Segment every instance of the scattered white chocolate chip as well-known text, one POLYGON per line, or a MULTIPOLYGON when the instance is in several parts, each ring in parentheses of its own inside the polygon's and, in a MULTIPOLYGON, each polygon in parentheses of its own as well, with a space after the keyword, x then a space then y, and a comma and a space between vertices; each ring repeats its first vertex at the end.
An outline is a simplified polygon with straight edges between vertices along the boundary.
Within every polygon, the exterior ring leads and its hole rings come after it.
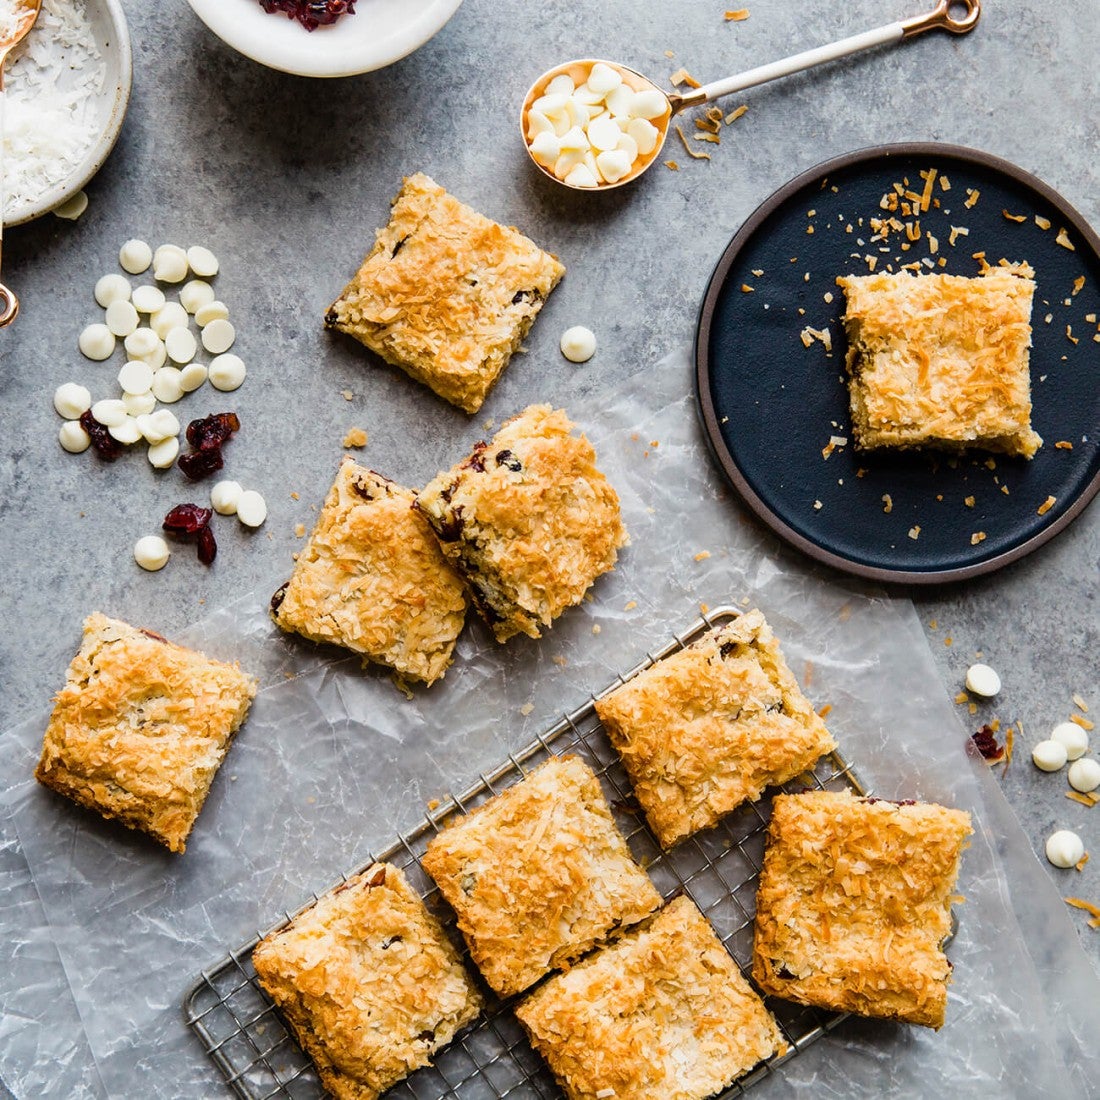
POLYGON ((152 329, 143 327, 136 330, 124 339, 124 348, 131 359, 145 358, 153 354, 161 340, 152 329))
POLYGON ((137 396, 149 393, 152 388, 154 373, 151 367, 146 363, 140 360, 130 360, 120 370, 118 376, 118 382, 125 394, 137 396))
POLYGON ((1068 760, 1074 761, 1083 756, 1088 749, 1088 735, 1083 728, 1072 722, 1064 722, 1055 726, 1050 734, 1051 739, 1060 742, 1065 746, 1068 760))
POLYGON ((560 349, 564 357, 573 363, 580 363, 587 362, 594 355, 596 348, 596 338, 591 330, 583 326, 572 326, 562 334, 560 341, 560 349))
POLYGON ((216 512, 221 515, 231 515, 237 512, 239 502, 243 492, 241 485, 237 482, 232 480, 223 480, 215 484, 211 490, 211 505, 216 512))
POLYGON ((238 519, 246 526, 255 528, 261 526, 267 517, 267 507, 263 496, 255 490, 244 490, 239 495, 236 508, 238 519))
POLYGON ((151 413, 156 405, 156 397, 150 392, 139 394, 123 394, 122 401, 129 415, 139 417, 151 413))
POLYGON ((88 195, 81 189, 69 199, 53 209, 53 214, 62 219, 75 221, 87 210, 89 203, 88 195))
POLYGON ((1088 794, 1100 787, 1100 762, 1091 757, 1082 757, 1071 764, 1068 773, 1069 784, 1078 792, 1088 794))
POLYGON ((76 383, 71 382, 60 385, 55 391, 53 401, 56 411, 67 420, 76 420, 91 407, 91 396, 88 389, 76 383))
POLYGON ((968 691, 983 697, 994 697, 1001 691, 1001 680, 997 672, 990 666, 981 663, 977 663, 970 666, 966 674, 965 685, 968 691))
POLYGON ((117 424, 108 427, 109 434, 119 442, 128 445, 135 443, 143 437, 136 418, 127 414, 123 420, 117 424))
POLYGON ((165 346, 168 357, 178 364, 187 364, 193 359, 197 351, 197 342, 195 336, 188 328, 179 327, 171 330, 164 339, 165 346))
POLYGON ((1047 839, 1045 847, 1046 856, 1049 862, 1058 868, 1067 869, 1074 867, 1083 857, 1085 852, 1084 844, 1077 834, 1068 830, 1057 830, 1047 839))
POLYGON ((186 279, 188 272, 188 260, 187 253, 179 246, 168 244, 157 248, 153 256, 154 277, 159 281, 173 283, 179 283, 186 279))
POLYGON ((199 363, 192 362, 181 368, 180 384, 186 394, 200 388, 208 376, 208 369, 206 365, 199 363))
POLYGON ((192 271, 201 278, 209 278, 217 275, 219 268, 219 263, 213 252, 202 246, 192 246, 187 249, 185 257, 192 271))
POLYGON ((218 318, 202 326, 202 344, 205 349, 215 355, 225 352, 233 345, 235 338, 235 328, 227 319, 218 318))
POLYGON ((137 540, 134 547, 134 559, 140 567, 148 571, 157 571, 163 568, 170 556, 170 550, 166 542, 162 537, 155 535, 148 535, 137 540))
POLYGON ((78 420, 67 420, 60 428, 58 437, 61 447, 67 452, 76 454, 87 450, 91 443, 90 437, 78 420))
POLYGON ((147 284, 135 288, 132 295, 132 302, 135 309, 140 313, 155 314, 165 306, 166 300, 164 293, 157 286, 147 284))
POLYGON ((81 352, 86 357, 95 361, 102 361, 107 359, 114 353, 116 338, 106 324, 96 323, 87 326, 81 333, 78 340, 78 345, 81 352))
POLYGON ((157 400, 165 404, 170 404, 180 400, 184 393, 179 369, 172 367, 163 367, 155 373, 152 386, 152 391, 157 400))
POLYGON ((91 414, 96 421, 109 428, 122 423, 129 416, 122 401, 118 399, 104 399, 94 403, 91 407, 91 414))
POLYGON ((1055 772, 1062 768, 1067 762, 1067 753, 1064 745, 1057 741, 1051 740, 1045 740, 1035 745, 1032 751, 1032 758, 1035 765, 1042 770, 1048 772, 1055 772))
POLYGON ((219 300, 213 300, 202 305, 196 310, 194 315, 197 324, 202 328, 217 320, 227 320, 229 315, 228 307, 219 300))
POLYGON ((216 297, 214 289, 207 282, 197 279, 184 284, 179 293, 179 302, 188 314, 194 314, 203 306, 214 302, 216 297))
POLYGON ((142 356, 138 357, 145 362, 156 372, 165 364, 167 358, 167 354, 164 342, 158 338, 151 351, 142 356))
POLYGON ((208 373, 210 384, 215 388, 224 392, 230 392, 240 387, 246 377, 246 368, 244 362, 235 354, 229 353, 216 356, 209 364, 208 373))
POLYGON ((131 239, 122 246, 119 253, 119 261, 121 268, 134 275, 143 273, 147 270, 152 262, 153 254, 151 247, 144 241, 137 239, 131 239))
POLYGON ((111 303, 106 309, 105 318, 108 329, 117 337, 124 337, 129 335, 138 328, 139 321, 138 312, 130 301, 119 299, 111 303))
POLYGON ((142 435, 149 444, 158 444, 171 437, 178 436, 180 429, 179 421, 169 409, 161 409, 154 412, 137 418, 137 422, 142 435))
POLYGON ((174 435, 160 442, 149 446, 147 454, 148 460, 154 467, 162 469, 170 467, 178 455, 180 448, 179 440, 174 435))
POLYGON ((169 332, 177 328, 186 328, 189 322, 189 315, 187 309, 178 302, 167 302, 150 317, 150 327, 162 340, 166 338, 169 332))
POLYGON ((131 293, 131 283, 124 277, 117 274, 109 274, 100 278, 95 285, 94 296, 97 303, 106 310, 114 301, 123 300, 129 300, 131 293))

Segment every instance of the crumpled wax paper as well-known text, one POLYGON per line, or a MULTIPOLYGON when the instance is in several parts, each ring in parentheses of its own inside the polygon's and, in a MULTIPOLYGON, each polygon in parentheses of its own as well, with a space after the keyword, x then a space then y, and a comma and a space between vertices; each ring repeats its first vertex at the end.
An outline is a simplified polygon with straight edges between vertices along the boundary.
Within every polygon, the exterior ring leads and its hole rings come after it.
POLYGON ((13 966, 0 969, 0 1074, 19 1095, 216 1096, 228 1091, 182 1019, 181 1001, 201 970, 252 936, 420 821, 427 801, 464 788, 698 617, 699 603, 761 607, 781 639, 789 662, 817 706, 832 704, 828 725, 864 780, 882 796, 936 800, 972 811, 976 833, 962 863, 958 935, 950 949, 955 978, 943 1031, 850 1019, 753 1088, 753 1096, 788 1096, 812 1088, 817 1097, 1086 1096, 1100 1079, 1100 982, 1078 943, 1072 923, 986 766, 967 755, 968 738, 940 682, 912 605, 810 565, 750 520, 713 467, 697 424, 687 354, 678 353, 645 370, 617 391, 580 401, 569 411, 597 446, 600 464, 620 493, 632 540, 615 572, 599 580, 582 606, 568 611, 542 639, 495 644, 480 623, 470 624, 445 681, 406 700, 383 673, 280 636, 266 617, 267 596, 284 578, 175 638, 257 673, 265 685, 211 792, 184 856, 178 857, 43 790, 31 777, 47 714, 0 737, 4 835, 0 871, 16 888, 0 902, 13 966))

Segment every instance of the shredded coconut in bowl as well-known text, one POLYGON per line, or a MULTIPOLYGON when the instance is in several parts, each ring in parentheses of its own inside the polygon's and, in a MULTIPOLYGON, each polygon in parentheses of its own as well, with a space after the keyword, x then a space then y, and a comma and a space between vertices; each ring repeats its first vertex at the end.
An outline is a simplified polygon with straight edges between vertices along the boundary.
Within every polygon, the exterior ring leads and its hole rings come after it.
MULTIPOLYGON (((44 0, 37 21, 28 36, 13 51, 4 70, 5 109, 2 157, 3 220, 17 219, 24 208, 73 175, 97 139, 102 127, 95 102, 106 83, 106 71, 83 0, 44 0)), ((0 0, 0 36, 9 37, 22 21, 23 5, 17 0, 0 0)))

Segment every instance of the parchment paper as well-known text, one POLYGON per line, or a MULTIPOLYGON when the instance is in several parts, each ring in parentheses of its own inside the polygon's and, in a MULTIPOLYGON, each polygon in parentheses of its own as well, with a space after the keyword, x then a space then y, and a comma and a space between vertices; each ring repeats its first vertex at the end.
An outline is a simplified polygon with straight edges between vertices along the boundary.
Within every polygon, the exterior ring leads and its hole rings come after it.
POLYGON ((949 952, 956 970, 943 1031, 850 1020, 753 1090, 753 1096, 786 1096, 811 1087, 818 1096, 1087 1096, 1100 1078, 1100 986, 1065 910, 986 767, 967 756, 968 739, 940 682, 912 606, 810 566, 751 523, 715 473, 696 424, 687 355, 680 352, 637 374, 629 386, 569 409, 597 446, 601 466, 619 491, 632 541, 617 568, 541 640, 517 639, 500 648, 477 623, 467 629, 446 680, 406 701, 383 673, 281 637, 266 618, 267 596, 283 579, 175 637, 259 674, 265 687, 219 775, 183 858, 94 817, 37 785, 31 778, 46 714, 0 737, 0 774, 6 778, 0 872, 16 886, 2 901, 3 931, 17 962, 0 980, 6 1018, 0 1038, 0 1073, 18 1095, 217 1096, 225 1089, 219 1074, 182 1023, 181 1000, 200 970, 379 849, 422 818, 426 801, 464 787, 697 617, 700 602, 762 607, 815 704, 832 703, 829 724, 843 751, 880 795, 934 800, 971 810, 977 832, 962 864, 960 930, 949 952))

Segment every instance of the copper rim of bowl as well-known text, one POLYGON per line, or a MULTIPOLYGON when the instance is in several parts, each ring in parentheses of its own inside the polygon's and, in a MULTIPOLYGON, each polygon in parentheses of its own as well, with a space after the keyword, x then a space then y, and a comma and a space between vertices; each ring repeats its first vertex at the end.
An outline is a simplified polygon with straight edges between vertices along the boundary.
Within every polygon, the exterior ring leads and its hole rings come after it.
POLYGON ((560 74, 569 75, 577 83, 572 71, 583 69, 587 75, 596 64, 604 64, 623 74, 633 77, 641 86, 631 84, 633 91, 656 90, 668 101, 668 94, 640 72, 621 63, 601 58, 582 58, 565 62, 548 70, 538 77, 528 90, 524 99, 519 118, 520 136, 529 159, 542 174, 562 186, 574 191, 587 193, 608 191, 631 183, 646 171, 657 159, 667 138, 672 118, 671 101, 660 123, 650 119, 658 130, 660 136, 652 151, 644 156, 640 155, 636 164, 627 175, 613 183, 601 182, 595 187, 582 187, 567 183, 535 159, 526 135, 526 119, 534 100, 542 95, 550 81, 560 74))

